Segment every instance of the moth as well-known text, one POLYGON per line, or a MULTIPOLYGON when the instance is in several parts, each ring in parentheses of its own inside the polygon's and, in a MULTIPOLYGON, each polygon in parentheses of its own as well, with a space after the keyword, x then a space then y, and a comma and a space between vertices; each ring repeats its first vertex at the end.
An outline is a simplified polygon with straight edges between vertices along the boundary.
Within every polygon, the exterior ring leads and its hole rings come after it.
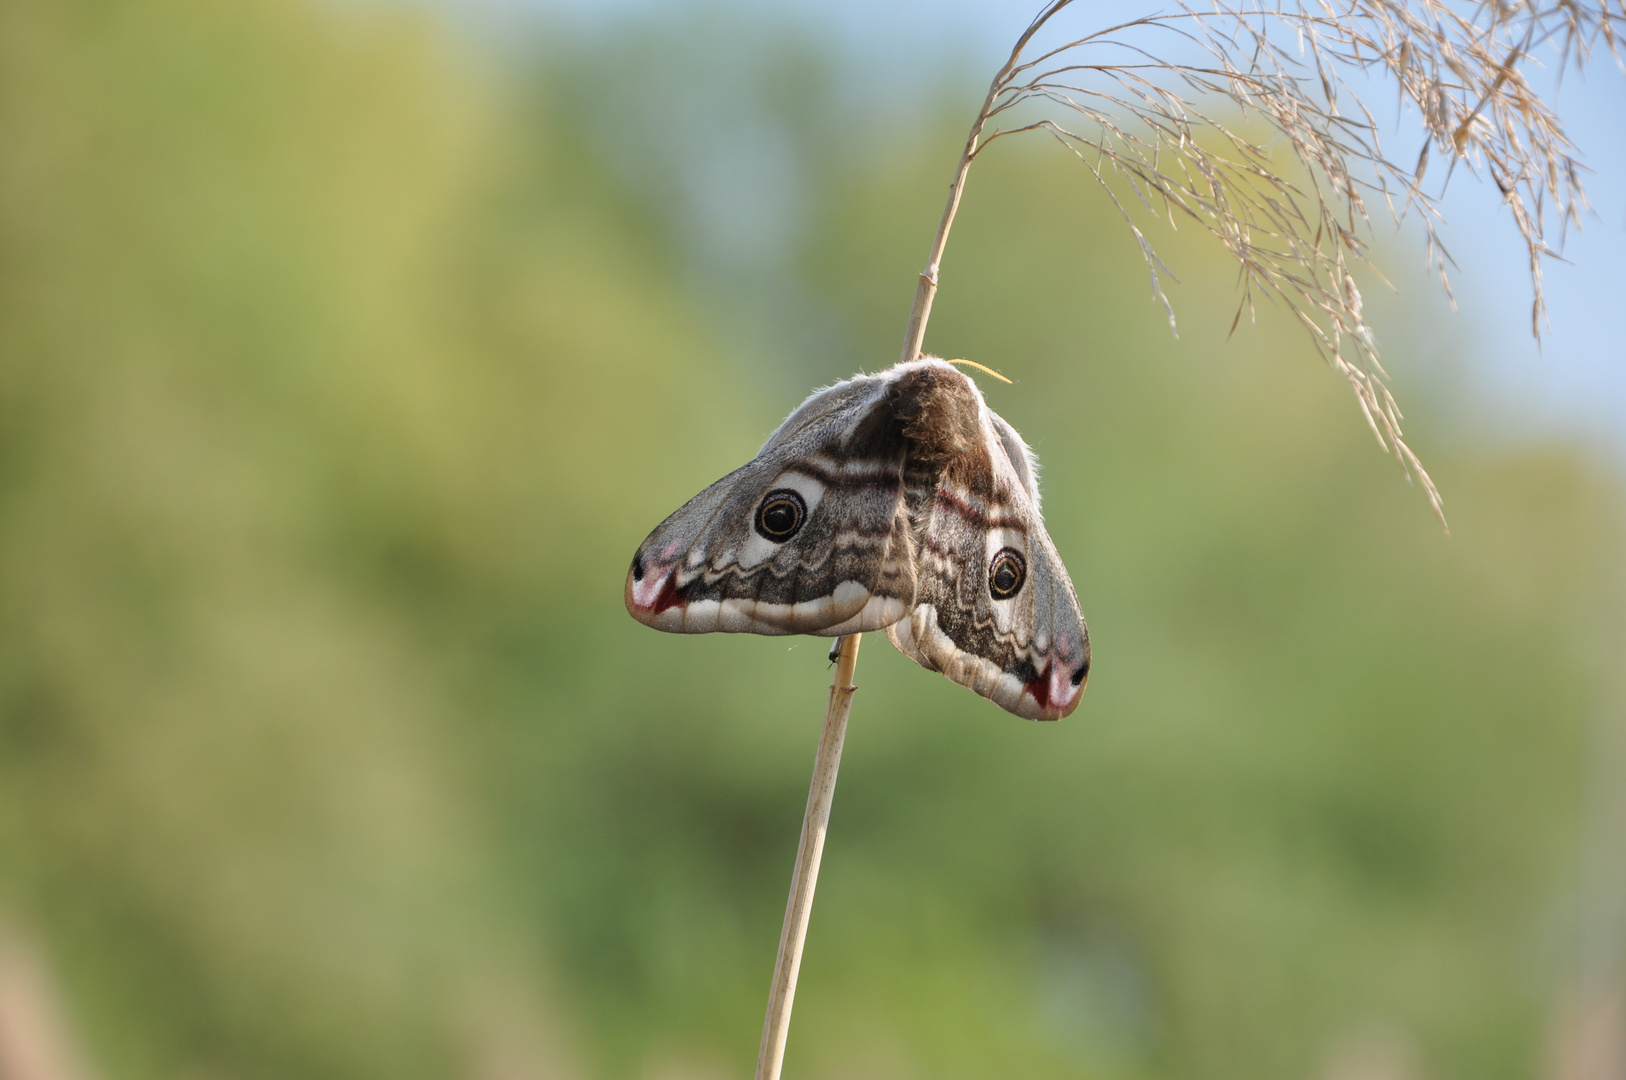
POLYGON ((1090 669, 1090 642, 1071 580, 1042 523, 1035 456, 1012 427, 988 408, 976 383, 945 361, 926 357, 874 375, 859 375, 814 393, 774 431, 753 460, 703 490, 659 525, 638 548, 624 585, 628 613, 647 626, 674 633, 734 632, 836 636, 885 629, 893 645, 921 666, 943 674, 1020 717, 1059 720, 1078 707, 1090 669))

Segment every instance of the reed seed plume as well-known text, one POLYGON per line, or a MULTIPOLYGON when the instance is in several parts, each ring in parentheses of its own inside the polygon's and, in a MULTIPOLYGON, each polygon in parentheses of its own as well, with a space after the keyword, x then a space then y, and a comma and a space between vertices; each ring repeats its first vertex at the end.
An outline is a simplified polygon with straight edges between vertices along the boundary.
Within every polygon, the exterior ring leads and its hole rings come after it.
POLYGON ((1562 74, 1585 67, 1601 44, 1619 64, 1621 33, 1626 30, 1626 0, 1299 0, 1191 3, 1038 48, 1034 41, 1073 0, 1051 0, 1033 20, 996 76, 968 138, 911 323, 923 333, 943 248, 971 161, 997 140, 1021 133, 1045 133, 1071 150, 1116 205, 1147 263, 1153 292, 1175 323, 1162 281, 1172 275, 1135 217, 1134 204, 1174 225, 1192 220, 1222 243, 1238 265, 1241 295, 1231 329, 1264 298, 1290 311, 1326 362, 1348 381, 1376 438, 1423 487, 1443 524, 1440 494, 1402 435, 1400 411, 1389 388, 1353 271, 1368 262, 1374 205, 1397 224, 1413 212, 1423 227, 1427 261, 1449 296, 1451 260, 1439 234, 1438 200, 1458 166, 1494 182, 1526 247, 1533 294, 1531 324, 1538 341, 1543 319, 1542 264, 1588 207, 1576 153, 1557 116, 1525 77, 1538 49, 1562 74), (1379 120, 1361 98, 1384 81, 1417 111, 1427 138, 1416 161, 1399 161, 1385 149, 1379 120), (1424 187, 1432 160, 1445 177, 1433 194, 1424 187))

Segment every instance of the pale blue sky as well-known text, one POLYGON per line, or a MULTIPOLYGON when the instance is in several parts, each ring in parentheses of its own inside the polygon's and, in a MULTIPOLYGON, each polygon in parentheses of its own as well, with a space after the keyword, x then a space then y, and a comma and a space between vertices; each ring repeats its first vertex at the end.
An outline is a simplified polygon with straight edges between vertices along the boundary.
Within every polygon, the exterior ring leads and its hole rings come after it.
MULTIPOLYGON (((1599 56, 1582 79, 1568 78, 1557 101, 1568 128, 1594 173, 1586 180, 1596 213, 1564 249, 1569 265, 1550 260, 1545 269, 1551 325, 1539 350, 1529 331, 1530 287, 1520 241, 1493 188, 1458 171, 1443 205, 1447 217, 1446 240, 1460 267, 1453 276, 1460 312, 1442 318, 1441 337, 1468 341, 1472 364, 1493 408, 1508 415, 1520 412, 1540 426, 1587 430, 1609 442, 1618 455, 1626 458, 1626 78, 1606 56, 1599 56)), ((1039 0, 758 0, 751 8, 770 11, 845 54, 856 77, 886 80, 889 94, 933 83, 930 74, 946 65, 992 72, 1036 9, 1039 0)), ((488 11, 540 18, 588 37, 611 33, 630 22, 682 19, 685 10, 728 9, 718 0, 478 0, 488 11)), ((1096 23, 1144 13, 1150 6, 1126 0, 1095 0, 1077 9, 1096 23)))

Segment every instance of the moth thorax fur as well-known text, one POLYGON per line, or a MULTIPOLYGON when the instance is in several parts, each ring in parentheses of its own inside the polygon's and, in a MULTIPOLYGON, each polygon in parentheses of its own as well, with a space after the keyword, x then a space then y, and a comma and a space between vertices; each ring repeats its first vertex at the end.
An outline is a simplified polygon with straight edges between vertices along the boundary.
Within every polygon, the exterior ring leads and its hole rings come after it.
POLYGON ((975 495, 987 495, 992 479, 992 466, 988 456, 981 422, 982 400, 972 380, 941 361, 911 368, 900 377, 895 390, 896 414, 908 445, 911 467, 944 476, 975 495))

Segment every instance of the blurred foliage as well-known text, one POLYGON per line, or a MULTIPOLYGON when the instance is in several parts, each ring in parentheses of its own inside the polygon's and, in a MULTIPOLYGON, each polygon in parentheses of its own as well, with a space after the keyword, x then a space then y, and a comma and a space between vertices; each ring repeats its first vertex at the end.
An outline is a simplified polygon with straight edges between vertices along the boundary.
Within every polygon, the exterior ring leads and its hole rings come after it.
MULTIPOLYGON (((0 740, 0 908, 48 944, 89 1051, 108 1077, 745 1076, 751 1066, 827 678, 823 641, 657 636, 622 613, 624 563, 648 527, 750 454, 815 382, 891 362, 956 138, 892 138, 803 177, 797 247, 774 272, 817 326, 818 348, 742 349, 680 255, 687 211, 628 180, 584 103, 550 79, 493 70, 426 15, 265 0, 18 0, 0 7, 0 740)), ((790 1076, 1305 1078, 1338 1041, 1375 1023, 1407 1034, 1433 1078, 1530 1076, 1566 961, 1584 729, 1599 703, 1600 584, 1623 531, 1615 482, 1574 446, 1507 446, 1452 412, 1449 370, 1422 389, 1418 440, 1450 502, 1450 539, 1371 443, 1341 387, 1271 320, 1231 341, 1221 256, 1181 240, 1183 340, 1171 341, 1124 230, 1071 170, 1045 155, 992 154, 973 178, 927 344, 1015 375, 989 398, 1040 450, 1050 530, 1072 571, 1096 644, 1086 705, 1063 725, 1025 725, 870 640, 786 1060, 790 1076)))

